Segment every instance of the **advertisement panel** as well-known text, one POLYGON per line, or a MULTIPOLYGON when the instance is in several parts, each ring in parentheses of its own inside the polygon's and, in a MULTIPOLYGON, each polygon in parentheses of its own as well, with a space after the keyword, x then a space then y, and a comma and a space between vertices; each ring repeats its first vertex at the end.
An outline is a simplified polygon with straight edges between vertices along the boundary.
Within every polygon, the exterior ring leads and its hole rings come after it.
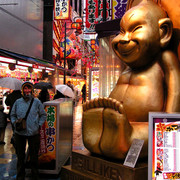
POLYGON ((89 98, 92 99, 99 97, 99 69, 97 68, 92 68, 90 71, 90 86, 89 90, 90 88, 89 94, 89 98))
POLYGON ((56 148, 57 126, 56 128, 57 120, 57 106, 49 105, 45 106, 45 108, 47 115, 47 119, 42 127, 41 126, 40 133, 40 141, 39 160, 39 167, 40 169, 55 170, 56 168, 56 154, 57 146, 56 148))
POLYGON ((179 160, 180 154, 180 114, 155 113, 149 113, 149 139, 148 172, 148 180, 153 180, 180 179, 180 164, 179 160))
POLYGON ((70 9, 70 5, 69 0, 55 0, 54 3, 54 19, 57 20, 62 20, 69 19, 70 9))

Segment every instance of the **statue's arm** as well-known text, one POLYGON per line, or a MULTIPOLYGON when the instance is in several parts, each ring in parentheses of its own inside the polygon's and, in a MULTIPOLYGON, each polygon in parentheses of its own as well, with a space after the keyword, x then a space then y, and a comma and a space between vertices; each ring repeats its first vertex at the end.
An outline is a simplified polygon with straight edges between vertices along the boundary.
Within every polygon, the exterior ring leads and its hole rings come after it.
POLYGON ((177 57, 174 53, 170 51, 167 51, 162 54, 162 62, 161 60, 163 70, 164 70, 165 81, 167 88, 167 97, 166 101, 165 112, 179 112, 180 110, 180 63, 177 57))

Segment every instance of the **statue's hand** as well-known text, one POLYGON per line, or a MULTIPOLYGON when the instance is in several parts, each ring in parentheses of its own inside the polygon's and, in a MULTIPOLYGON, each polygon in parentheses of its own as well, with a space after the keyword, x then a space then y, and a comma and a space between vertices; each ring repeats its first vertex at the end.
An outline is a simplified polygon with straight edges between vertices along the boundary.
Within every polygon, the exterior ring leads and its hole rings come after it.
POLYGON ((98 98, 91 100, 84 104, 83 107, 83 116, 82 127, 83 141, 86 148, 93 153, 102 154, 106 155, 107 157, 120 158, 124 158, 126 153, 128 150, 130 146, 130 135, 132 131, 132 129, 128 121, 127 120, 125 113, 124 114, 123 104, 111 98, 98 98))

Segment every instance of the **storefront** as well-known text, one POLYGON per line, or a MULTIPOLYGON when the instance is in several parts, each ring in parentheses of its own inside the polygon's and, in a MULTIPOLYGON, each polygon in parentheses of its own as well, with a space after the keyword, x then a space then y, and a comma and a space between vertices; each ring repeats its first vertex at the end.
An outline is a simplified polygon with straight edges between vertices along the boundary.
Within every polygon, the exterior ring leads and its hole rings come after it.
MULTIPOLYGON (((30 81, 35 84, 36 83, 42 81, 51 82, 53 86, 53 87, 57 84, 61 84, 61 79, 63 79, 63 68, 59 67, 56 65, 52 63, 47 61, 26 56, 22 55, 12 52, 1 49, 0 50, 0 78, 7 77, 14 77, 22 81, 22 82, 26 81, 30 81)), ((2 102, 3 100, 3 104, 5 107, 5 111, 7 110, 5 105, 4 102, 5 98, 4 100, 6 94, 12 90, 9 89, 4 87, 0 87, 0 98, 2 102)), ((51 98, 53 98, 55 91, 54 89, 49 90, 49 91, 51 98)), ((39 90, 35 90, 35 96, 37 96, 39 92, 39 90)))
MULTIPOLYGON (((48 89, 52 100, 44 103, 45 110, 47 114, 47 118, 44 124, 40 130, 40 134, 41 142, 39 154, 39 172, 49 174, 59 174, 61 168, 71 155, 72 145, 73 106, 73 99, 66 98, 54 100, 52 101, 55 92, 55 88, 48 89)), ((42 81, 47 82, 51 82, 54 87, 58 84, 63 84, 64 72, 63 68, 59 67, 53 63, 43 60, 25 56, 12 52, 7 51, 0 49, 0 78, 9 77, 14 77, 22 81, 30 81, 34 84, 42 81)), ((1 87, 0 88, 1 97, 3 101, 3 105, 5 108, 5 112, 8 113, 8 109, 4 102, 7 94, 11 90, 7 88, 1 87)), ((28 156, 28 152, 27 150, 26 166, 26 170, 29 171, 28 156)), ((40 89, 35 89, 34 93, 35 97, 39 93, 40 89)), ((73 84, 78 83, 72 78, 68 78, 73 84)))
MULTIPOLYGON (((34 83, 34 84, 41 81, 51 82, 54 88, 56 84, 64 84, 64 68, 63 68, 59 66, 54 63, 43 60, 30 57, 19 54, 1 49, 0 50, 0 78, 7 77, 15 77, 20 80, 25 81, 30 81, 34 83)), ((75 92, 77 96, 78 101, 81 97, 81 91, 82 87, 86 82, 86 80, 81 75, 81 63, 80 65, 76 64, 76 70, 66 70, 66 82, 71 81, 71 84, 74 86, 75 92)), ((0 87, 0 97, 2 100, 5 93, 10 91, 10 89, 2 87, 0 87)), ((49 90, 50 95, 51 99, 52 100, 55 93, 55 88, 49 90)), ((35 90, 35 96, 38 96, 38 94, 40 90, 36 89, 38 90, 35 90)))

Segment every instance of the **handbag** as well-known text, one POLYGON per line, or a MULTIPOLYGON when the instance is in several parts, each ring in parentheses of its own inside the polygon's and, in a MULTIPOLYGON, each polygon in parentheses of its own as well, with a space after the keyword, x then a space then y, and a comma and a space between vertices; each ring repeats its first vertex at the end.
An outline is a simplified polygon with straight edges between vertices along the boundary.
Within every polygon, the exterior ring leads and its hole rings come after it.
POLYGON ((24 118, 17 119, 15 123, 15 127, 16 131, 21 131, 26 129, 26 120, 30 110, 33 102, 34 100, 34 98, 32 98, 31 102, 28 109, 24 118))

